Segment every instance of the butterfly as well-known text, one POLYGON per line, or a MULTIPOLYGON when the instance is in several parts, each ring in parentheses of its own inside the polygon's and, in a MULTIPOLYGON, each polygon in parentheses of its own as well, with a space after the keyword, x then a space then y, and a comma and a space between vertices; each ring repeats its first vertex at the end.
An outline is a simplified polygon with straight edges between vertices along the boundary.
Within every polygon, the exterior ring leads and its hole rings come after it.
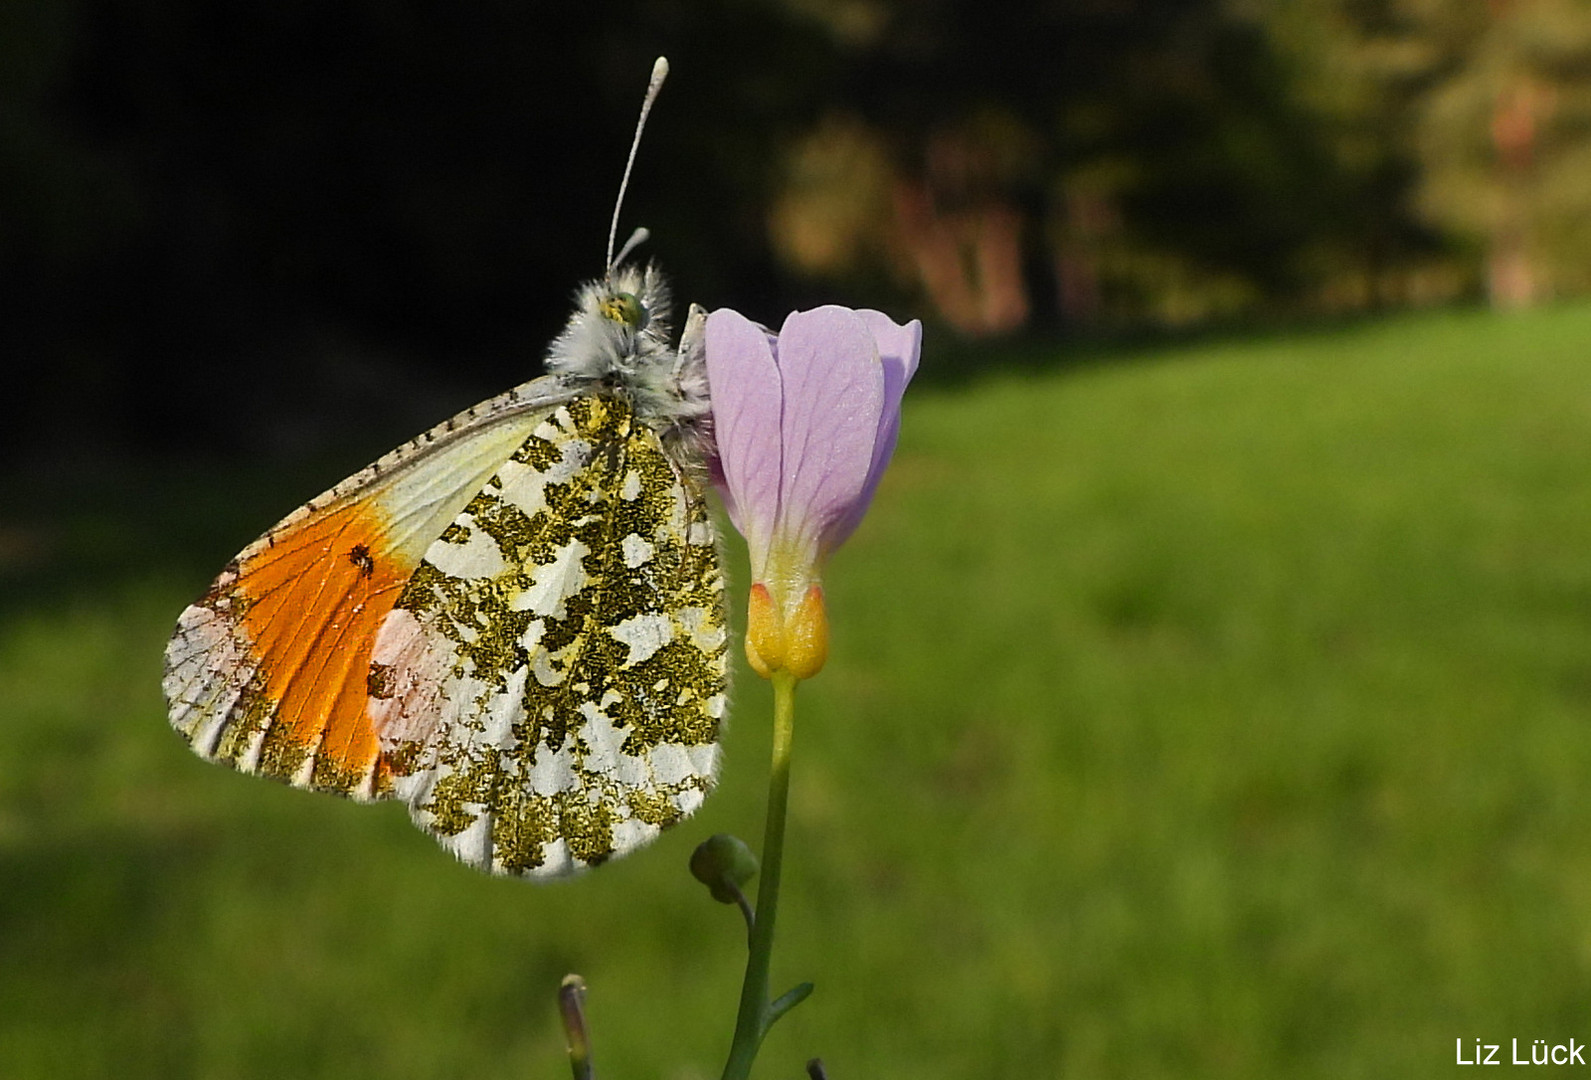
MULTIPOLYGON (((704 493, 712 430, 702 343, 705 312, 693 306, 677 348, 670 344, 668 288, 658 270, 623 264, 640 231, 601 278, 582 286, 567 324, 548 349, 545 374, 447 420, 297 509, 239 554, 181 616, 166 651, 163 685, 173 725, 200 755, 243 771, 360 800, 403 799, 415 822, 466 863, 496 873, 537 878, 560 877, 626 853, 697 809, 714 784, 727 691, 727 637, 723 579, 704 493)), ((636 139, 667 65, 659 61, 636 139)))

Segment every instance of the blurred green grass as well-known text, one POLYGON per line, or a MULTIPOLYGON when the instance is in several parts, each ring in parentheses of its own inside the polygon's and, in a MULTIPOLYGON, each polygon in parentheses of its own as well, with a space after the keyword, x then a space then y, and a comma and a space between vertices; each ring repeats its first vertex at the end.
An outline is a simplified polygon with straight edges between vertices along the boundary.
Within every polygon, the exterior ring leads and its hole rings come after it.
MULTIPOLYGON (((992 376, 968 387, 913 390, 899 454, 867 524, 831 566, 834 649, 828 670, 802 690, 776 990, 810 977, 819 991, 769 1036, 759 1075, 790 1077, 818 1053, 836 1077, 1403 1077, 1447 1074, 1456 1038, 1588 1040, 1591 978, 1591 307, 1512 317, 1452 312, 1295 336, 1131 350, 1082 368, 992 376)), ((692 844, 715 830, 759 837, 769 700, 757 679, 739 679, 722 788, 698 817, 645 852, 559 887, 495 881, 458 867, 393 806, 359 807, 203 766, 165 726, 158 658, 173 618, 227 556, 310 488, 276 499, 278 481, 201 476, 142 506, 144 526, 90 528, 141 553, 83 584, 32 546, 31 588, 0 608, 0 1074, 9 1077, 564 1077, 553 999, 565 971, 587 977, 599 1076, 716 1077, 729 1035, 744 947, 734 911, 710 903, 683 868, 692 844), (161 540, 200 534, 203 569, 161 540)), ((730 559, 743 596, 743 552, 730 559)))

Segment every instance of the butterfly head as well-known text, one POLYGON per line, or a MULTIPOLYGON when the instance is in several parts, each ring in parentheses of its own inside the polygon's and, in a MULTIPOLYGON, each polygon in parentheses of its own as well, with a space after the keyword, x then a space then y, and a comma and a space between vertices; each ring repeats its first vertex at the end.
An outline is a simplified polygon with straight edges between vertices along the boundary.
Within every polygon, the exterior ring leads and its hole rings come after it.
POLYGON ((601 381, 622 384, 647 368, 670 361, 673 354, 668 340, 670 299, 666 282, 655 267, 636 268, 625 266, 582 286, 576 295, 575 306, 566 325, 549 350, 548 370, 570 379, 601 381))
POLYGON ((599 304, 599 311, 605 318, 638 331, 644 329, 650 321, 650 312, 633 293, 615 291, 605 298, 599 304))
POLYGON ((708 412, 705 372, 699 348, 676 350, 670 341, 670 297, 666 281, 656 267, 622 266, 581 288, 569 321, 548 350, 547 369, 578 391, 626 395, 639 415, 667 437, 704 424, 708 412))

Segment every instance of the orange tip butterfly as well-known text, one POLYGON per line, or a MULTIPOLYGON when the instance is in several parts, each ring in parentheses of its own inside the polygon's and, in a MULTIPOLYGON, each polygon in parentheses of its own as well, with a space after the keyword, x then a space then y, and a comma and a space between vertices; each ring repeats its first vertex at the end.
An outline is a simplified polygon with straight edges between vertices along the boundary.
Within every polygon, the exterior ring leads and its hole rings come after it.
POLYGON ((711 428, 702 346, 703 312, 693 307, 677 349, 669 343, 667 286, 657 270, 623 265, 644 229, 613 257, 619 211, 645 121, 668 69, 658 58, 641 112, 610 230, 606 274, 580 288, 574 312, 547 352, 547 373, 445 421, 295 510, 232 560, 202 598, 182 612, 165 654, 164 689, 173 726, 207 759, 295 785, 365 800, 402 798, 415 821, 464 862, 496 873, 537 878, 564 876, 630 851, 697 809, 713 785, 727 691, 725 593, 704 494, 711 428))

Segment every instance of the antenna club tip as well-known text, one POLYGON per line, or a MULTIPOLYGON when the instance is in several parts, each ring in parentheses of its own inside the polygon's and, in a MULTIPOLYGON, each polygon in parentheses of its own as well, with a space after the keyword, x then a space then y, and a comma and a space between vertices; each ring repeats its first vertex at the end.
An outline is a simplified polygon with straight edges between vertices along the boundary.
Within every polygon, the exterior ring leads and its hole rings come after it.
POLYGON ((646 238, 645 230, 637 230, 638 239, 632 238, 616 260, 612 254, 616 236, 620 212, 642 133, 645 127, 646 119, 659 92, 664 78, 668 72, 668 63, 665 57, 659 56, 655 62, 647 91, 643 101, 629 155, 620 185, 608 238, 608 273, 611 274, 616 263, 622 260, 635 244, 646 238))

